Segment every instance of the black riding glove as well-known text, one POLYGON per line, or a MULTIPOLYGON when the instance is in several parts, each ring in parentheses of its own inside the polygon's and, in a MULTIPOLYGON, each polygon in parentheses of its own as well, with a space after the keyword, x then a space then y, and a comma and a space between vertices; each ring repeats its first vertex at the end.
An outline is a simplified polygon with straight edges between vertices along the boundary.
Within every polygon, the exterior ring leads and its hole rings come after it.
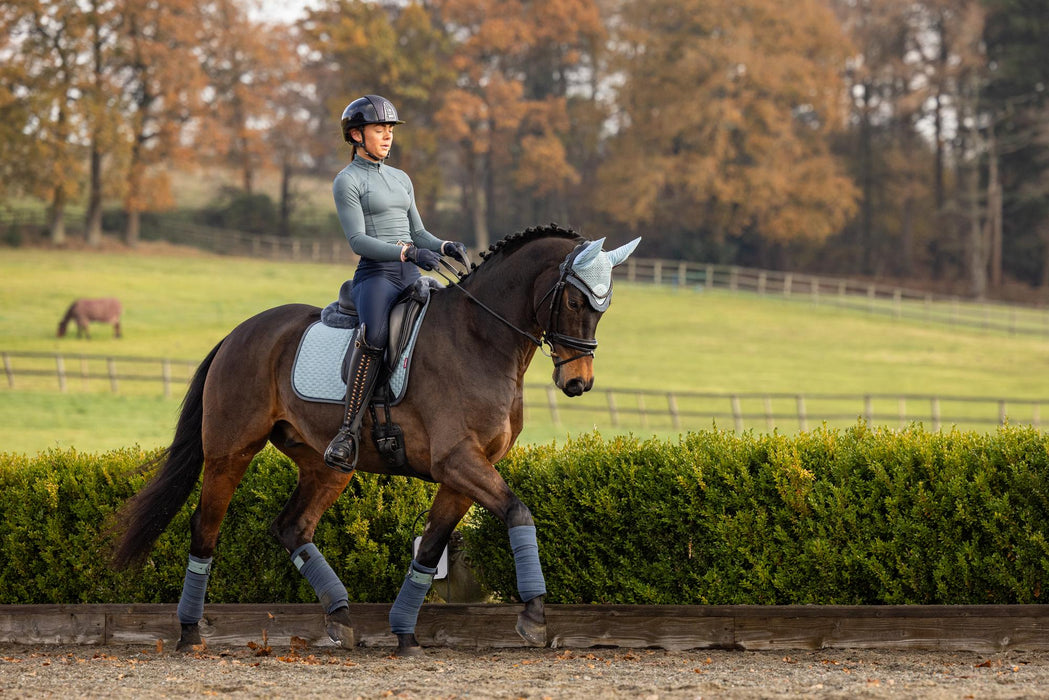
POLYGON ((424 270, 431 271, 438 269, 440 257, 436 252, 423 248, 412 245, 406 249, 404 256, 406 260, 413 263, 424 270))
POLYGON ((441 247, 442 254, 450 257, 460 262, 469 269, 469 261, 466 247, 462 242, 448 241, 444 241, 441 247))

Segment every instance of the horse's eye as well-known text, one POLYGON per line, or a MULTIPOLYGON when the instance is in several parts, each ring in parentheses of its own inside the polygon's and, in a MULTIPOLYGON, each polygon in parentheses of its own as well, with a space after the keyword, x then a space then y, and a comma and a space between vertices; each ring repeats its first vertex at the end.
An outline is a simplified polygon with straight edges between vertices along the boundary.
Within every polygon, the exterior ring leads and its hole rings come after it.
POLYGON ((569 298, 567 302, 569 309, 573 310, 578 310, 581 306, 581 302, 577 299, 573 298, 569 298))

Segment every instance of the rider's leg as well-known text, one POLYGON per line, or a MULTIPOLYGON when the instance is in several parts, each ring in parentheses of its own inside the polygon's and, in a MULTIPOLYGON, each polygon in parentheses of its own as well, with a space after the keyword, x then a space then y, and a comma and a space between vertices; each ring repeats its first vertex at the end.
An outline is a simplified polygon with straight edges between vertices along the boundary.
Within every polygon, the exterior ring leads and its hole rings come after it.
POLYGON ((388 338, 389 310, 402 289, 399 284, 381 275, 374 275, 355 280, 352 293, 361 321, 354 343, 351 347, 347 365, 347 390, 344 416, 342 426, 324 453, 324 461, 329 467, 345 472, 355 469, 358 455, 360 428, 364 415, 364 410, 371 398, 379 378, 385 348, 388 338))

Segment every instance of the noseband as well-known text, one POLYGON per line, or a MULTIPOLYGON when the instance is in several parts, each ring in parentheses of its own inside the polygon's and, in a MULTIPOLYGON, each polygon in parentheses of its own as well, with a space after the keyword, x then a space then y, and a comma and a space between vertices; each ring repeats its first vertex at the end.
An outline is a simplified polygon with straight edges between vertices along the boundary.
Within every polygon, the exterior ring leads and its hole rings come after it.
MULTIPOLYGON (((551 297, 551 307, 548 327, 542 330, 539 338, 524 330, 520 329, 500 314, 486 305, 457 283, 438 271, 443 278, 490 314, 507 326, 533 343, 543 354, 552 359, 560 357, 554 349, 555 343, 580 353, 566 359, 558 359, 554 361, 555 368, 582 358, 593 356, 598 344, 597 338, 582 338, 563 334, 555 330, 558 324, 565 289, 570 278, 577 277, 572 268, 572 263, 577 255, 585 248, 585 244, 576 247, 567 257, 561 266, 558 281, 540 299, 538 306, 542 306, 547 297, 551 297), (549 352, 542 348, 544 344, 550 347, 549 352)), ((459 272, 442 258, 441 264, 461 279, 459 272)))

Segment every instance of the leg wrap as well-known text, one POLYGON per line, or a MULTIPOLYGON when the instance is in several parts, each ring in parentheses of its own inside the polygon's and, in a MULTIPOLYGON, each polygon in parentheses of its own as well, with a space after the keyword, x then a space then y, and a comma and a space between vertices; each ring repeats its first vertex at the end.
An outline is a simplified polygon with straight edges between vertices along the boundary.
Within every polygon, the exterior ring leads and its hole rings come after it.
POLYGON ((307 543, 296 549, 291 555, 294 565, 313 587, 326 613, 330 613, 339 608, 348 606, 348 595, 344 586, 334 571, 313 543, 307 543))
POLYGON ((437 568, 426 567, 413 560, 410 565, 409 571, 394 603, 389 612, 389 619, 391 630, 394 634, 412 634, 415 630, 419 610, 432 583, 437 568))
POLYGON ((508 529, 510 543, 514 556, 518 590, 522 602, 526 602, 547 592, 539 558, 535 526, 515 526, 508 529))
POLYGON ((205 597, 211 566, 212 558, 199 558, 190 554, 180 599, 177 609, 177 615, 181 624, 196 624, 202 617, 205 597))

